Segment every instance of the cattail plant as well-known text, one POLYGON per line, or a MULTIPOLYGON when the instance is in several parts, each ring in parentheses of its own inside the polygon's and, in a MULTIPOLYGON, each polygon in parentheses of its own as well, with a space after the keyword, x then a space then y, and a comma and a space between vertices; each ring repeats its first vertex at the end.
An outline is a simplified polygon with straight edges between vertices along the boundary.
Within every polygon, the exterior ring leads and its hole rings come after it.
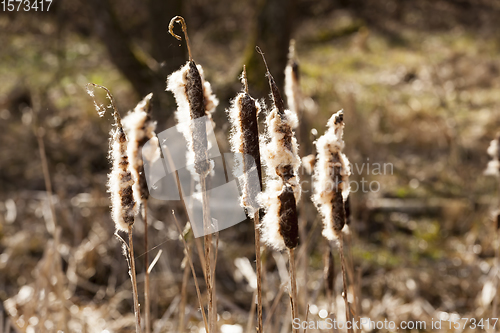
POLYGON ((257 51, 262 55, 265 64, 272 97, 273 106, 266 119, 267 131, 263 152, 268 178, 266 182, 266 190, 261 197, 262 202, 267 210, 262 222, 262 233, 264 241, 271 247, 280 251, 288 249, 290 271, 292 319, 298 318, 295 259, 294 252, 299 240, 298 227, 297 202, 300 197, 301 189, 298 176, 298 169, 301 162, 298 156, 298 146, 293 130, 297 123, 297 118, 290 110, 286 110, 278 88, 268 68, 262 51, 257 46, 257 51))
POLYGON ((127 146, 127 138, 123 128, 120 116, 115 105, 114 100, 109 90, 105 87, 96 84, 90 83, 87 90, 89 94, 94 100, 94 104, 100 116, 104 115, 106 108, 102 105, 97 104, 93 90, 89 87, 96 87, 105 90, 107 97, 110 101, 115 123, 116 129, 111 131, 111 143, 110 158, 112 162, 112 170, 108 177, 108 188, 111 198, 111 208, 112 218, 118 231, 123 231, 128 232, 129 240, 128 247, 125 242, 123 243, 128 250, 127 260, 129 265, 129 274, 131 278, 133 292, 134 306, 134 310, 136 322, 136 333, 141 332, 140 315, 135 267, 133 244, 133 234, 132 232, 138 205, 134 199, 133 186, 136 181, 130 169, 127 146))
POLYGON ((343 287, 344 291, 343 295, 346 308, 346 319, 349 320, 349 306, 347 298, 347 290, 346 263, 344 257, 342 231, 346 222, 345 202, 347 199, 350 191, 349 184, 350 166, 347 158, 342 151, 345 145, 342 138, 344 125, 343 118, 343 110, 340 110, 331 117, 327 124, 329 130, 315 142, 318 156, 315 166, 313 178, 314 182, 314 191, 312 199, 323 219, 323 236, 332 243, 338 241, 343 278, 343 287))
POLYGON ((150 321, 149 278, 148 235, 147 206, 147 201, 149 197, 149 193, 144 172, 143 160, 140 154, 142 148, 147 141, 155 137, 156 122, 151 119, 151 102, 152 94, 148 94, 123 120, 123 126, 128 138, 127 152, 130 159, 131 172, 136 181, 133 185, 133 193, 135 201, 138 205, 142 206, 141 210, 144 223, 144 238, 145 252, 144 256, 145 264, 145 286, 144 291, 145 313, 145 327, 146 333, 151 332, 150 321))
POLYGON ((198 178, 201 186, 203 211, 203 218, 205 238, 205 274, 207 286, 208 301, 209 333, 216 332, 217 316, 216 309, 215 286, 216 245, 212 244, 212 229, 209 211, 209 202, 207 194, 206 179, 213 167, 208 158, 208 141, 206 127, 206 122, 200 120, 211 120, 211 115, 218 103, 217 98, 213 95, 210 84, 204 79, 202 67, 194 62, 191 52, 185 19, 180 16, 176 16, 170 21, 169 28, 170 34, 179 40, 182 38, 173 32, 174 23, 180 23, 186 40, 189 58, 185 65, 168 77, 167 82, 167 89, 173 93, 177 103, 178 108, 175 114, 179 124, 179 128, 188 142, 187 165, 195 167, 191 170, 193 178, 198 178))
POLYGON ((262 175, 259 142, 258 115, 260 110, 260 106, 258 102, 249 95, 245 66, 243 67, 242 80, 244 90, 238 94, 231 104, 230 108, 227 112, 232 126, 231 145, 231 149, 235 154, 235 163, 234 174, 239 179, 242 189, 241 204, 247 211, 250 217, 254 219, 256 260, 257 290, 258 322, 257 332, 263 332, 262 295, 262 280, 259 224, 259 206, 257 197, 262 187, 262 175))

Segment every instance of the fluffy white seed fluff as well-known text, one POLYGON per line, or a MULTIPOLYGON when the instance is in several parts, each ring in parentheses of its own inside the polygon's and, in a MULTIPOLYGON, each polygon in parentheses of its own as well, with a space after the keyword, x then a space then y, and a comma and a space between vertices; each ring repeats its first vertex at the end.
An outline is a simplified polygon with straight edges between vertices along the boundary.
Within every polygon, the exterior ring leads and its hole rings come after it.
POLYGON ((299 183, 298 171, 301 161, 298 155, 298 145, 292 129, 297 126, 297 117, 290 111, 285 109, 285 117, 279 116, 278 111, 275 107, 269 114, 266 119, 267 127, 267 142, 263 148, 263 157, 270 177, 274 178, 286 173, 294 176, 284 181, 292 186, 296 200, 299 201, 301 189, 299 183), (290 145, 286 144, 286 140, 290 140, 290 145), (288 171, 284 171, 288 168, 292 169, 288 171))
POLYGON ((485 175, 489 175, 493 176, 500 177, 500 135, 499 137, 491 141, 490 146, 489 145, 487 152, 489 156, 490 154, 491 159, 488 163, 487 167, 485 171, 485 175))
MULTIPOLYGON (((167 79, 167 90, 173 93, 178 106, 178 107, 175 113, 176 120, 178 121, 177 129, 183 134, 188 144, 186 156, 188 166, 194 166, 195 156, 193 148, 192 131, 190 126, 191 122, 191 115, 189 102, 186 90, 187 79, 186 76, 190 67, 189 61, 178 70, 172 73, 167 79)), ((197 68, 201 77, 202 82, 205 107, 205 114, 210 120, 212 119, 211 115, 219 103, 219 101, 213 93, 210 83, 204 79, 204 73, 201 65, 196 65, 197 68)), ((192 173, 196 177, 193 168, 192 173)))
POLYGON ((344 146, 344 142, 342 138, 344 125, 343 121, 334 122, 338 117, 342 117, 342 110, 332 116, 328 122, 328 131, 315 142, 318 154, 316 163, 314 169, 313 182, 314 191, 312 199, 323 218, 324 227, 323 234, 328 240, 333 240, 337 238, 333 228, 334 222, 332 204, 335 195, 338 195, 335 190, 337 185, 342 195, 343 202, 346 202, 350 189, 349 185, 350 165, 348 159, 342 152, 344 146), (340 167, 340 177, 334 174, 334 167, 340 167))
POLYGON ((283 188, 283 182, 281 178, 276 178, 272 179, 268 179, 266 183, 266 191, 260 194, 260 200, 266 209, 266 213, 261 222, 261 228, 262 240, 269 246, 279 251, 286 249, 284 239, 280 233, 279 216, 280 203, 279 196, 283 188))
MULTIPOLYGON (((156 122, 151 120, 150 116, 148 113, 149 111, 152 94, 148 94, 141 102, 139 102, 133 111, 128 113, 126 117, 122 119, 123 126, 128 138, 127 150, 130 161, 131 171, 135 179, 140 180, 141 177, 144 177, 143 162, 140 151, 143 145, 149 140, 155 136, 156 122)), ((145 185, 145 180, 141 183, 140 181, 136 181, 133 186, 134 198, 137 203, 141 203, 143 191, 147 191, 147 189, 140 187, 145 185)))
MULTIPOLYGON (((302 108, 301 106, 302 100, 302 94, 296 73, 294 71, 292 62, 289 62, 285 69, 285 80, 284 85, 285 93, 287 100, 288 106, 291 112, 294 113, 296 118, 299 118, 299 113, 302 108)), ((296 122, 294 129, 298 124, 296 122)))
POLYGON ((134 217, 137 213, 137 205, 133 198, 132 187, 135 181, 134 177, 129 170, 129 165, 127 153, 127 141, 123 128, 119 127, 111 132, 112 141, 110 155, 112 162, 112 169, 109 175, 108 187, 111 197, 111 206, 112 218, 118 230, 128 231, 129 225, 133 225, 134 217))
POLYGON ((284 116, 280 116, 276 107, 268 114, 266 119, 267 127, 267 133, 263 147, 263 155, 268 176, 266 182, 266 188, 259 198, 262 206, 266 208, 266 212, 261 224, 262 235, 263 239, 267 245, 277 250, 284 250, 286 246, 280 231, 279 222, 280 218, 279 214, 280 204, 279 196, 283 190, 284 184, 287 183, 291 185, 294 192, 295 199, 298 203, 301 193, 301 189, 299 181, 298 172, 301 161, 298 155, 298 147, 296 138, 294 136, 293 129, 297 123, 297 118, 291 111, 285 110, 284 116), (286 176, 283 178, 284 172, 287 168, 286 176), (289 144, 285 143, 288 139, 289 144))
MULTIPOLYGON (((233 175, 237 178, 242 190, 242 195, 240 198, 240 205, 246 209, 250 217, 253 218, 254 214, 260 207, 259 203, 255 201, 256 195, 251 187, 255 188, 255 184, 259 184, 259 181, 256 167, 250 172, 244 172, 245 168, 245 162, 243 158, 245 153, 243 144, 244 136, 244 130, 242 126, 241 116, 241 100, 245 97, 245 93, 243 91, 237 95, 235 99, 231 101, 231 105, 228 111, 227 111, 231 125, 230 145, 235 157, 233 172, 233 175)), ((257 115, 260 111, 260 104, 254 99, 255 107, 257 110, 257 115)))

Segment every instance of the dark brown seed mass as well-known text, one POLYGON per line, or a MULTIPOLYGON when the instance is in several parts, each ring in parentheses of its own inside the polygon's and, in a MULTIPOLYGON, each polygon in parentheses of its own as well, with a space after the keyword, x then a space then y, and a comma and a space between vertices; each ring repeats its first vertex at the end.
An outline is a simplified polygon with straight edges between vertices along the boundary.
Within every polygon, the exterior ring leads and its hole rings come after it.
MULTIPOLYGON (((186 75, 186 92, 190 108, 191 121, 206 116, 205 103, 201 76, 196 66, 195 62, 191 60, 189 63, 189 68, 185 75, 186 75)), ((209 171, 210 165, 207 156, 208 144, 207 139, 206 126, 205 122, 199 121, 191 123, 191 125, 193 144, 193 149, 195 156, 195 169, 198 174, 205 174, 209 171)))
POLYGON ((285 184, 283 188, 282 192, 279 196, 280 205, 279 212, 279 231, 282 237, 287 248, 295 248, 298 244, 299 237, 298 232, 298 220, 295 197, 292 187, 288 184, 285 184))
MULTIPOLYGON (((244 96, 239 100, 241 113, 240 115, 241 121, 241 131, 243 134, 243 153, 252 157, 255 163, 257 170, 260 184, 259 184, 262 189, 262 180, 261 163, 259 145, 259 138, 257 114, 257 108, 255 104, 255 100, 248 94, 244 94, 244 96)), ((247 173, 250 167, 250 163, 245 162, 245 167, 244 172, 247 173)))
POLYGON ((335 183, 334 192, 333 198, 331 202, 332 209, 333 223, 333 227, 335 234, 339 234, 343 228, 345 224, 345 211, 343 199, 342 192, 339 188, 339 182, 341 181, 341 177, 340 173, 341 167, 335 166, 334 171, 333 179, 335 183))

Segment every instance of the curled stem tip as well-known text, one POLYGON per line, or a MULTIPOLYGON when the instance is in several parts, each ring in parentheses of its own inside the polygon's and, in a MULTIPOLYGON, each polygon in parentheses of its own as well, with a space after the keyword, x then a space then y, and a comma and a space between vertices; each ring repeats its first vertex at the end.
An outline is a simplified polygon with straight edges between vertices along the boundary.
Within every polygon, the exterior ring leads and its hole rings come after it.
POLYGON ((176 16, 171 19, 171 20, 168 27, 169 31, 170 34, 178 40, 182 40, 182 37, 178 35, 173 32, 174 23, 179 23, 181 26, 185 37, 189 58, 189 60, 192 61, 192 58, 190 46, 189 39, 187 31, 187 26, 185 20, 182 16, 176 16))
POLYGON ((244 90, 247 95, 248 93, 248 82, 246 70, 246 65, 243 65, 242 80, 242 82, 244 86, 244 90))
POLYGON ((258 45, 257 47, 256 45, 256 51, 262 56, 266 69, 267 73, 270 74, 269 68, 268 67, 267 62, 265 58, 264 54, 258 45))
MULTIPOLYGON (((100 108, 97 104, 95 100, 95 97, 89 88, 90 86, 102 89, 106 92, 107 97, 110 101, 111 105, 110 105, 113 110, 113 116, 118 127, 122 127, 121 120, 121 118, 115 105, 113 96, 107 87, 93 83, 87 83, 87 90, 90 96, 94 99, 94 103, 96 106, 96 108, 100 108)), ((105 107, 102 112, 101 117, 105 111, 105 107)))

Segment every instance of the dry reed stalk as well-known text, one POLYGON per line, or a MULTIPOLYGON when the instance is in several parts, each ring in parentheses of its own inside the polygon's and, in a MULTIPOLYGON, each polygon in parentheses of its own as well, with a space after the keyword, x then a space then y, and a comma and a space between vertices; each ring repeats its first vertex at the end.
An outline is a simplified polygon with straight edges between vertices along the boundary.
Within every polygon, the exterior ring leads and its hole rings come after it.
POLYGON ((298 171, 301 162, 298 156, 298 146, 293 130, 297 123, 295 115, 291 111, 286 110, 278 88, 268 68, 263 52, 257 46, 257 52, 262 55, 266 68, 273 103, 273 107, 266 118, 267 128, 267 136, 263 154, 269 176, 266 185, 266 191, 261 196, 261 203, 267 210, 262 222, 262 234, 265 241, 270 247, 280 251, 288 249, 290 276, 290 291, 292 314, 292 320, 298 317, 296 274, 294 251, 299 239, 297 206, 297 202, 300 198, 301 189, 299 184, 298 171))
POLYGON ((111 205, 112 217, 117 230, 128 232, 128 238, 129 242, 128 247, 125 241, 117 235, 119 239, 123 241, 128 253, 129 274, 131 278, 133 295, 135 320, 137 333, 141 333, 140 312, 138 297, 135 264, 133 245, 133 227, 137 210, 137 205, 134 199, 132 187, 135 181, 129 167, 129 160, 127 152, 127 138, 123 129, 121 119, 110 92, 106 87, 91 83, 87 84, 89 94, 93 99, 96 109, 100 116, 104 115, 106 108, 102 105, 98 105, 95 99, 93 90, 89 87, 96 87, 104 90, 111 104, 115 124, 117 128, 111 132, 112 142, 110 156, 112 163, 112 170, 108 177, 108 186, 111 197, 111 205))
POLYGON ((175 211, 172 211, 172 214, 181 239, 185 248, 186 254, 187 259, 189 263, 193 277, 197 294, 197 296, 202 314, 206 331, 208 332, 209 324, 205 312, 203 304, 200 290, 193 263, 192 261, 190 252, 189 247, 186 241, 183 236, 182 231, 182 229, 175 215, 175 211))
MULTIPOLYGON (((54 237, 58 223, 57 222, 56 212, 55 207, 53 200, 53 195, 52 184, 50 176, 44 142, 43 138, 45 134, 45 130, 42 126, 38 128, 34 128, 34 133, 37 139, 40 157, 42 165, 42 169, 47 196, 52 219, 51 220, 52 224, 47 223, 47 228, 49 233, 54 237)), ((41 98, 39 93, 34 90, 31 96, 32 98, 33 112, 36 117, 40 112, 42 107, 41 104, 41 98)))
POLYGON ((242 75, 243 91, 239 93, 233 101, 230 108, 227 112, 232 126, 231 145, 231 149, 235 154, 235 167, 233 171, 234 175, 239 179, 242 189, 242 194, 240 202, 241 206, 245 208, 250 218, 254 220, 257 286, 257 305, 258 309, 257 326, 257 332, 262 333, 263 329, 262 284, 262 266, 260 244, 259 217, 259 211, 260 205, 258 204, 257 197, 262 187, 262 175, 259 142, 258 115, 260 108, 259 103, 248 94, 248 85, 245 66, 244 66, 242 75))
POLYGON ((145 265, 145 282, 144 291, 145 313, 145 325, 146 333, 151 333, 150 304, 150 299, 149 295, 150 287, 150 270, 148 269, 149 263, 149 259, 148 228, 147 199, 143 199, 143 209, 144 233, 144 239, 145 253, 144 257, 145 265))
MULTIPOLYGON (((254 289, 252 296, 252 304, 250 312, 248 318, 246 327, 246 331, 247 333, 251 333, 252 331, 252 325, 254 322, 253 318, 254 319, 256 307, 254 305, 255 300, 257 297, 257 289, 254 289)), ((256 332, 260 332, 262 331, 258 331, 256 332)))
MULTIPOLYGON (((189 277, 190 269, 189 265, 188 264, 187 266, 185 262, 183 262, 184 268, 181 289, 181 299, 179 307, 179 322, 178 331, 179 333, 183 333, 185 330, 184 325, 185 327, 185 313, 187 302, 187 285, 189 277)), ((186 257, 184 261, 188 260, 187 259, 186 257)))
POLYGON ((284 292, 285 288, 285 284, 283 283, 280 287, 280 288, 274 299, 274 300, 266 317, 266 322, 265 320, 264 327, 265 331, 269 331, 268 329, 271 324, 271 320, 275 311, 276 311, 278 305, 284 292))
POLYGON ((175 114, 180 126, 179 127, 188 142, 187 165, 195 167, 191 170, 192 176, 198 179, 201 187, 202 197, 205 250, 205 267, 207 284, 209 323, 208 333, 215 333, 217 329, 217 318, 215 288, 215 275, 216 257, 212 234, 214 230, 210 216, 209 203, 207 192, 207 177, 214 165, 208 160, 208 142, 205 122, 200 120, 206 119, 211 121, 211 114, 219 102, 213 94, 209 83, 204 80, 202 67, 195 64, 191 53, 185 20, 180 16, 175 16, 169 23, 169 33, 180 41, 181 37, 172 32, 175 22, 181 25, 187 44, 189 59, 187 63, 177 71, 171 74, 167 80, 167 89, 173 93, 179 108, 175 114))
POLYGON ((149 296, 150 284, 150 278, 148 270, 149 263, 148 238, 147 203, 149 196, 149 192, 145 176, 143 159, 140 155, 142 148, 146 142, 155 136, 156 123, 151 118, 151 102, 152 94, 149 94, 123 119, 123 125, 128 138, 127 151, 130 160, 131 172, 136 180, 133 186, 134 200, 143 208, 141 209, 144 225, 144 238, 145 252, 144 256, 145 266, 145 284, 144 293, 145 311, 144 315, 146 333, 151 333, 150 306, 150 300, 149 296))
POLYGON ((344 248, 342 232, 346 222, 345 203, 350 191, 348 178, 350 174, 349 162, 346 156, 342 152, 345 144, 342 138, 344 125, 343 118, 343 111, 341 110, 334 114, 327 123, 328 129, 316 142, 318 157, 313 176, 314 184, 314 192, 312 199, 323 218, 323 236, 335 246, 335 241, 338 244, 340 257, 343 280, 343 296, 346 309, 346 320, 350 320, 351 316, 347 295, 348 291, 347 286, 346 261, 344 255, 344 248))

